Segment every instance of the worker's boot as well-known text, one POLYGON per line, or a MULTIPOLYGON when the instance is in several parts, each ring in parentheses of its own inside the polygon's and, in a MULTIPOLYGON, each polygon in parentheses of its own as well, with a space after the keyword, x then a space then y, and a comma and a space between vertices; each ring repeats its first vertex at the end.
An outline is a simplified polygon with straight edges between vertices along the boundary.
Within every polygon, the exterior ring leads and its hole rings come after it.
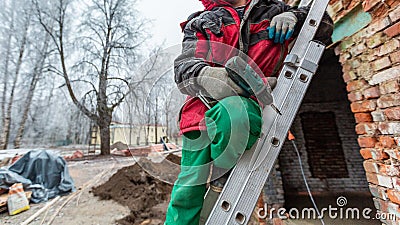
POLYGON ((210 186, 207 192, 204 200, 203 207, 201 212, 199 225, 204 225, 210 214, 226 182, 229 177, 231 170, 227 169, 225 169, 213 166, 210 184, 210 186))

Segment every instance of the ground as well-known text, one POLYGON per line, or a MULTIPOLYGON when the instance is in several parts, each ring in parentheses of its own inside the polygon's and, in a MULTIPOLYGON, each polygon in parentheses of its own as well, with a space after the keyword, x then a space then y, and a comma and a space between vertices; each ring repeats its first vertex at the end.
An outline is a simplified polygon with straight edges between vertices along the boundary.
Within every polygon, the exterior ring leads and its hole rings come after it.
MULTIPOLYGON (((69 171, 73 179, 78 190, 77 192, 63 197, 54 205, 49 208, 48 212, 44 213, 31 223, 32 225, 47 224, 52 217, 56 215, 56 211, 68 200, 70 201, 62 208, 60 212, 55 218, 52 224, 64 224, 68 225, 75 224, 85 224, 89 225, 106 224, 116 224, 115 221, 129 215, 130 211, 127 207, 121 205, 113 201, 102 201, 95 197, 90 193, 92 187, 97 186, 107 181, 111 175, 121 168, 135 163, 134 158, 126 158, 109 156, 97 158, 93 160, 86 160, 69 162, 69 171), (45 216, 44 224, 41 222, 45 216)), ((47 204, 45 202, 40 204, 31 204, 31 209, 27 211, 11 217, 4 213, 0 215, 0 224, 19 224, 24 221, 47 204)))
MULTIPOLYGON (((35 225, 46 224, 53 220, 51 224, 63 224, 67 225, 76 224, 101 225, 117 224, 152 225, 161 225, 166 211, 171 185, 179 171, 179 157, 168 157, 169 161, 164 161, 159 157, 151 157, 152 161, 145 158, 112 156, 98 156, 85 158, 68 162, 69 170, 77 188, 77 192, 62 197, 46 211, 35 219, 31 224, 35 225)), ((20 224, 48 203, 32 204, 31 209, 15 216, 9 216, 5 213, 0 214, 0 224, 20 224)), ((372 207, 369 196, 345 193, 350 207, 357 207, 361 208, 372 207)), ((374 225, 381 224, 376 220, 335 220, 325 219, 325 224, 336 225, 374 225)), ((295 196, 286 198, 287 208, 296 207, 300 209, 306 207, 312 207, 308 196, 295 196)), ((335 205, 337 196, 332 194, 327 196, 314 196, 319 207, 326 207, 330 204, 335 205)), ((317 220, 284 220, 283 225, 315 225, 322 223, 317 220)), ((257 225, 253 221, 251 225, 257 225)))

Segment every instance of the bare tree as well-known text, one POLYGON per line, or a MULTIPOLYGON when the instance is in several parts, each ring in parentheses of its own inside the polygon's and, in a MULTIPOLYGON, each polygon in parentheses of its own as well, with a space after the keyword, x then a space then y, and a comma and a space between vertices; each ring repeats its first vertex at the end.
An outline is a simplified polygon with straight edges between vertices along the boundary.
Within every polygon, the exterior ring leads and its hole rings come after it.
MULTIPOLYGON (((18 81, 25 53, 27 43, 28 33, 31 23, 30 18, 31 20, 31 14, 27 10, 27 8, 22 8, 22 16, 18 15, 20 20, 18 20, 21 33, 15 32, 22 35, 18 36, 15 36, 18 48, 17 53, 18 54, 14 72, 9 96, 7 106, 5 110, 4 118, 3 123, 3 128, 0 143, 0 149, 7 149, 10 133, 11 124, 12 108, 14 103, 14 99, 18 81)), ((6 98, 4 101, 7 102, 6 98)))
POLYGON ((138 56, 138 50, 145 39, 143 35, 144 23, 137 17, 133 8, 135 0, 93 0, 89 4, 79 31, 79 36, 75 39, 77 44, 82 44, 80 50, 73 53, 74 57, 79 56, 80 60, 75 62, 73 66, 67 67, 72 60, 68 57, 66 49, 68 45, 67 31, 73 24, 67 10, 71 5, 71 1, 65 0, 39 2, 38 0, 33 0, 35 4, 38 18, 45 31, 49 34, 56 47, 59 55, 60 69, 54 67, 53 71, 63 77, 71 100, 82 112, 99 126, 101 143, 101 154, 110 154, 110 125, 112 121, 113 112, 125 99, 129 92, 146 79, 142 76, 135 79, 130 76, 138 56), (88 109, 95 105, 95 113, 88 109), (55 27, 50 26, 54 21, 55 27), (83 93, 79 90, 88 90, 83 93))
POLYGON ((33 69, 28 91, 26 98, 23 104, 22 113, 22 117, 19 124, 16 136, 14 140, 14 148, 20 148, 22 139, 25 129, 26 122, 28 118, 28 114, 31 106, 37 84, 43 74, 43 69, 45 65, 46 58, 48 57, 49 40, 49 35, 46 34, 43 39, 44 40, 41 47, 38 51, 36 57, 36 62, 33 69))
MULTIPOLYGON (((3 35, 8 37, 4 40, 6 44, 5 49, 6 49, 5 54, 4 60, 3 81, 3 88, 1 105, 1 109, 2 127, 4 126, 5 122, 6 106, 8 89, 9 69, 10 62, 12 57, 11 54, 12 42, 14 31, 14 10, 10 10, 9 11, 7 7, 4 7, 4 10, 2 15, 2 19, 5 23, 4 22, 5 26, 6 26, 8 22, 8 28, 6 28, 3 32, 8 34, 9 35, 3 35)), ((1 143, 4 141, 0 141, 0 145, 4 145, 1 143)))

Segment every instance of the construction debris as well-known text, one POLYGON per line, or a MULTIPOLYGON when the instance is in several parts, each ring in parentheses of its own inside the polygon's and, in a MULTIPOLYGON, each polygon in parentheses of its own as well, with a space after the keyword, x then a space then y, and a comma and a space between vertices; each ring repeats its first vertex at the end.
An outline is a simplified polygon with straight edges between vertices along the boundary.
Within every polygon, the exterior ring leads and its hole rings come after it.
POLYGON ((14 183, 22 183, 24 189, 32 191, 32 197, 31 201, 34 203, 44 202, 59 195, 66 194, 75 191, 74 183, 68 172, 68 168, 64 159, 59 155, 50 150, 34 150, 28 152, 21 158, 13 164, 7 169, 0 169, 0 188, 5 189, 9 189, 14 183))
POLYGON ((70 160, 79 159, 84 157, 84 153, 82 151, 78 150, 76 151, 71 155, 64 156, 64 159, 68 161, 70 160))

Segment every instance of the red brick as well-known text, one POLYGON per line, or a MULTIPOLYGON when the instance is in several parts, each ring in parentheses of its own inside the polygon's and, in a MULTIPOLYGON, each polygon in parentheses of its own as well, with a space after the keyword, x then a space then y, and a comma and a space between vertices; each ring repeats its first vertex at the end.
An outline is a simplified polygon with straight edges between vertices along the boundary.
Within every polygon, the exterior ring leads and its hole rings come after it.
POLYGON ((389 17, 383 17, 385 18, 381 18, 377 19, 370 24, 368 28, 369 34, 372 35, 386 28, 391 25, 391 22, 389 17))
POLYGON ((371 148, 375 147, 375 145, 377 142, 376 138, 372 137, 359 137, 358 140, 359 146, 363 148, 371 148))
POLYGON ((389 13, 389 16, 392 22, 397 22, 400 18, 400 7, 397 7, 397 8, 389 13))
POLYGON ((350 1, 350 2, 352 4, 348 5, 347 9, 346 7, 347 11, 351 11, 353 9, 357 6, 359 2, 357 1, 351 0, 353 1, 347 0, 350 1))
POLYGON ((367 181, 370 183, 377 185, 379 185, 378 178, 377 179, 377 174, 373 173, 368 173, 367 171, 366 175, 367 181))
POLYGON ((335 14, 336 14, 343 9, 343 6, 342 1, 336 1, 334 2, 330 2, 330 11, 331 11, 335 14))
POLYGON ((364 80, 354 80, 356 81, 352 81, 348 83, 347 87, 347 91, 349 92, 361 89, 368 86, 368 83, 364 80))
POLYGON ((349 0, 342 0, 342 5, 343 3, 344 8, 348 9, 349 4, 353 1, 349 0))
POLYGON ((370 184, 369 187, 371 193, 374 197, 379 198, 383 200, 387 200, 388 199, 387 196, 387 189, 383 187, 377 186, 379 185, 370 184))
POLYGON ((389 120, 400 120, 400 107, 396 107, 394 108, 390 108, 385 110, 384 113, 389 120))
POLYGON ((379 71, 386 68, 390 67, 392 64, 389 57, 384 57, 382 58, 377 60, 372 63, 372 68, 373 66, 374 71, 379 71))
POLYGON ((350 60, 350 64, 353 69, 355 69, 359 67, 361 65, 360 60, 356 59, 352 60, 350 60))
POLYGON ((380 92, 383 96, 383 94, 395 93, 400 91, 400 88, 398 80, 397 79, 395 80, 387 81, 387 82, 380 84, 380 92))
POLYGON ((375 133, 377 129, 377 125, 374 123, 361 123, 356 125, 356 133, 360 135, 364 134, 368 134, 371 135, 375 134, 375 133))
POLYGON ((390 200, 391 201, 397 204, 400 204, 400 192, 393 190, 389 190, 387 191, 388 197, 390 200))
POLYGON ((381 199, 377 198, 375 198, 373 199, 375 207, 379 210, 385 212, 389 211, 388 210, 388 205, 389 201, 385 201, 381 199))
POLYGON ((392 63, 396 63, 400 62, 400 51, 396 51, 396 52, 390 54, 390 58, 392 62, 392 63))
POLYGON ((377 174, 378 184, 380 186, 389 188, 393 188, 393 185, 391 177, 379 174, 377 174))
POLYGON ((390 94, 382 96, 378 99, 377 104, 380 108, 387 108, 395 106, 400 106, 400 93, 396 93, 394 94, 390 94))
POLYGON ((360 150, 360 152, 362 156, 365 160, 372 159, 380 161, 385 160, 390 158, 386 151, 382 150, 378 150, 371 148, 364 148, 360 150))
POLYGON ((373 76, 371 80, 369 80, 369 84, 372 85, 380 84, 381 83, 398 78, 400 77, 400 65, 396 66, 393 66, 392 68, 384 70, 374 75, 373 76))
POLYGON ((388 159, 390 158, 388 154, 383 150, 381 150, 371 149, 372 159, 381 161, 384 160, 388 159))
POLYGON ((372 118, 371 114, 369 113, 356 113, 355 116, 356 123, 367 122, 371 122, 373 121, 372 118))
MULTIPOLYGON (((399 171, 397 167, 391 165, 387 165, 382 163, 371 160, 366 160, 368 161, 364 161, 363 166, 364 166, 364 170, 369 173, 374 173, 385 176, 397 176, 399 173, 399 171)), ((393 180, 390 182, 388 182, 393 184, 393 180)), ((380 177, 378 175, 378 181, 380 177)))
POLYGON ((371 112, 371 116, 372 116, 374 122, 382 122, 386 120, 386 119, 384 115, 383 111, 379 110, 371 112))
POLYGON ((381 44, 385 43, 385 42, 387 38, 388 37, 384 36, 382 32, 378 32, 380 33, 377 33, 368 39, 366 44, 367 44, 368 47, 371 48, 371 49, 381 45, 381 44))
POLYGON ((379 122, 378 128, 382 134, 387 134, 391 135, 398 134, 400 133, 400 123, 398 122, 381 122, 380 124, 379 122))
POLYGON ((342 65, 342 69, 343 73, 344 73, 348 72, 352 70, 351 65, 346 61, 347 62, 342 65))
POLYGON ((348 61, 348 59, 352 58, 351 57, 351 54, 347 52, 345 52, 341 54, 341 52, 339 52, 340 56, 339 58, 339 62, 343 64, 344 63, 348 61))
POLYGON ((347 83, 352 80, 354 80, 358 77, 357 76, 354 72, 355 71, 347 71, 343 72, 343 80, 347 83))
POLYGON ((367 99, 377 98, 380 97, 380 91, 378 86, 374 86, 376 87, 372 87, 365 90, 363 92, 364 97, 367 99))
MULTIPOLYGON (((369 80, 371 76, 372 76, 376 73, 371 65, 370 61, 361 64, 360 67, 357 68, 356 71, 358 75, 359 76, 365 79, 369 80)), ((366 87, 368 87, 367 85, 366 87)))
POLYGON ((348 94, 348 98, 350 102, 360 101, 364 99, 363 94, 360 92, 352 92, 348 94))
POLYGON ((391 26, 385 30, 384 31, 384 32, 387 36, 392 37, 396 36, 400 34, 400 22, 397 22, 397 23, 391 26))
POLYGON ((398 177, 392 177, 392 182, 394 186, 395 190, 400 191, 400 178, 398 177))
POLYGON ((381 46, 378 49, 377 55, 380 56, 382 56, 393 52, 399 48, 400 46, 400 41, 396 39, 392 38, 392 39, 381 46))
POLYGON ((389 7, 387 8, 393 9, 400 5, 400 1, 396 0, 385 0, 385 1, 389 7))
POLYGON ((363 166, 366 172, 371 173, 379 173, 379 169, 377 165, 377 163, 376 163, 372 160, 367 160, 363 162, 363 166))
POLYGON ((393 138, 389 136, 380 136, 379 139, 379 145, 384 148, 391 148, 395 145, 394 138, 393 138))
POLYGON ((355 102, 351 103, 351 108, 352 112, 356 113, 363 112, 370 112, 375 110, 376 108, 376 101, 372 100, 365 100, 367 101, 359 102, 355 102))
POLYGON ((389 171, 390 173, 390 165, 388 165, 381 163, 375 163, 377 164, 378 172, 378 173, 382 175, 389 176, 388 173, 389 171))
POLYGON ((375 18, 383 18, 387 13, 391 7, 390 8, 390 3, 391 5, 392 1, 399 1, 397 0, 380 0, 385 2, 385 4, 378 4, 374 9, 370 11, 372 17, 375 18))
POLYGON ((364 11, 368 12, 369 11, 381 1, 379 0, 366 0, 364 1, 363 1, 362 5, 364 9, 364 11))
POLYGON ((395 141, 397 147, 400 147, 400 137, 394 137, 394 141, 395 141))
POLYGON ((367 148, 363 148, 365 149, 361 149, 360 152, 360 153, 365 160, 372 159, 372 156, 371 149, 367 148))
POLYGON ((400 173, 399 168, 398 166, 384 164, 380 163, 379 165, 378 163, 379 168, 379 172, 382 174, 390 176, 399 176, 400 173))
POLYGON ((350 47, 350 52, 353 57, 357 56, 364 52, 366 52, 364 51, 368 48, 367 47, 364 43, 360 43, 362 44, 359 44, 351 48, 350 47))

